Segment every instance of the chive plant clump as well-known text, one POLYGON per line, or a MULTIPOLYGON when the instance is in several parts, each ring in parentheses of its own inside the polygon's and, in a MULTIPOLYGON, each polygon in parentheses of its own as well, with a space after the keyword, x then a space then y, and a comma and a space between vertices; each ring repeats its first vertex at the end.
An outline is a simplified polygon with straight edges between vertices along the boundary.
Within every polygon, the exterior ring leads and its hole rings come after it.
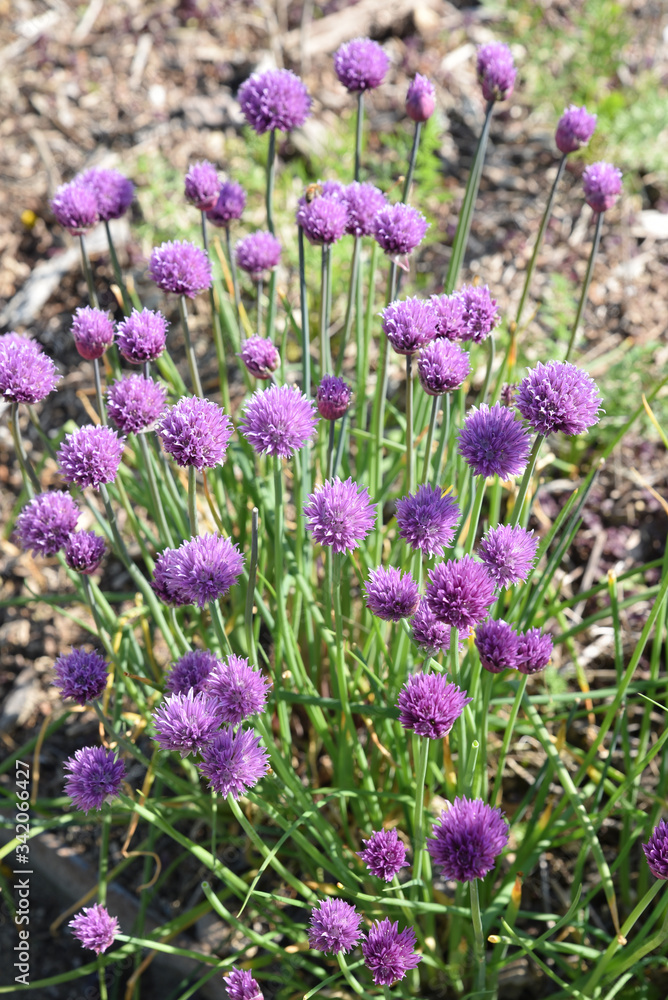
MULTIPOLYGON (((147 952, 197 960, 170 996, 187 1000, 216 979, 232 1000, 321 996, 504 997, 504 969, 527 959, 540 996, 583 1000, 626 997, 666 942, 668 837, 660 790, 645 796, 644 783, 665 740, 647 729, 632 743, 626 712, 638 709, 637 669, 657 624, 645 697, 656 687, 668 575, 650 588, 643 632, 634 647, 623 639, 622 586, 615 576, 588 582, 579 600, 597 599, 597 618, 613 621, 616 685, 591 692, 576 650, 571 601, 560 593, 560 566, 576 534, 597 470, 643 408, 639 405, 602 456, 580 447, 583 468, 569 467, 574 489, 556 519, 532 518, 537 487, 556 475, 553 458, 604 418, 605 399, 578 360, 580 327, 604 219, 621 193, 621 173, 610 163, 587 166, 580 202, 592 223, 591 250, 569 343, 517 369, 524 309, 567 157, 588 145, 597 119, 571 104, 555 127, 555 173, 514 317, 501 314, 489 276, 467 274, 465 256, 492 118, 519 81, 511 50, 495 41, 477 50, 481 131, 445 274, 432 273, 428 295, 416 288, 413 265, 430 225, 413 181, 422 127, 436 113, 433 81, 419 74, 409 86, 404 109, 414 138, 401 182, 381 192, 364 157, 364 100, 392 74, 388 53, 375 41, 358 37, 331 55, 357 127, 350 155, 283 212, 273 193, 281 163, 276 135, 301 128, 315 109, 305 84, 289 69, 252 74, 238 90, 241 113, 267 151, 265 203, 253 206, 241 182, 207 161, 192 162, 177 192, 191 207, 197 241, 167 240, 149 254, 150 310, 120 268, 108 224, 130 208, 134 185, 118 171, 88 170, 55 192, 54 219, 78 240, 89 297, 72 316, 72 339, 89 368, 95 403, 85 424, 63 428, 43 471, 24 445, 25 424, 63 375, 33 339, 12 333, 0 338, 0 384, 24 485, 13 539, 38 560, 58 559, 90 632, 86 644, 58 652, 52 672, 67 712, 83 711, 88 741, 62 762, 61 797, 33 803, 43 826, 99 825, 98 879, 68 925, 86 953, 60 984, 96 973, 102 999, 119 994, 120 963, 130 957, 136 969, 128 996, 152 995, 142 983, 147 952), (110 840, 124 840, 123 856, 162 860, 163 872, 137 880, 136 916, 125 927, 113 910, 110 840), (85 236, 105 224, 120 308, 116 317, 100 309, 85 236), (161 924, 151 918, 177 864, 194 866, 198 890, 161 924), (218 364, 203 363, 189 326, 195 299, 207 313, 218 364), (133 596, 131 612, 117 617, 104 572, 112 559, 120 563, 133 596), (220 926, 214 953, 188 944, 187 928, 206 915, 220 926), (548 869, 565 854, 577 858, 572 885, 548 869), (568 749, 568 725, 587 717, 587 744, 568 749), (574 667, 577 683, 544 681, 551 663, 574 667), (286 282, 287 238, 299 254, 299 284, 286 282), (560 885, 557 895, 535 890, 541 863, 560 885), (263 226, 250 229, 243 215, 250 208, 263 226), (609 755, 622 743, 624 770, 609 755)), ((31 988, 47 992, 57 980, 34 977, 31 988)))

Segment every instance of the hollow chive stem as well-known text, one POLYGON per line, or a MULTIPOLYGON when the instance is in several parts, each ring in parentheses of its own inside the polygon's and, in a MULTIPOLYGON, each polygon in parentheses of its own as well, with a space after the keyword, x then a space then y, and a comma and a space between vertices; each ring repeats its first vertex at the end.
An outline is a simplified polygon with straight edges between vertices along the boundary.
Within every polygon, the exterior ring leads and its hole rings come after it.
MULTIPOLYGON (((380 345, 380 354, 378 366, 376 396, 373 414, 373 428, 374 450, 373 460, 374 478, 374 494, 378 496, 382 483, 382 443, 384 427, 385 410, 388 382, 388 341, 387 336, 382 334, 380 345)), ((397 264, 392 260, 389 271, 386 304, 388 305, 393 301, 396 290, 397 264)))
POLYGON ((262 300, 263 286, 262 277, 260 276, 257 281, 256 292, 257 332, 258 337, 262 337, 262 300))
POLYGON ((257 655, 253 625, 253 614, 254 598, 257 575, 258 547, 258 508, 253 506, 251 528, 251 545, 246 596, 244 622, 248 654, 252 664, 257 664, 257 655))
POLYGON ((602 227, 603 213, 597 213, 594 238, 580 297, 564 361, 568 361, 574 346, 577 333, 581 320, 588 294, 593 268, 599 245, 602 227))
POLYGON ((220 608, 218 601, 211 601, 208 606, 210 611, 211 619, 221 651, 228 655, 232 655, 232 650, 229 639, 226 632, 220 608))
POLYGON ((359 91, 357 95, 357 109, 356 132, 355 157, 354 162, 354 180, 359 183, 360 177, 361 153, 363 134, 364 104, 363 99, 363 91, 359 91))
POLYGON ((440 480, 445 449, 449 437, 451 417, 451 411, 452 405, 450 392, 445 397, 445 403, 444 408, 438 448, 434 465, 436 483, 440 480))
POLYGON ((474 960, 476 989, 480 994, 484 993, 486 978, 485 949, 478 885, 478 880, 474 879, 469 882, 470 890, 471 914, 474 938, 474 960))
POLYGON ((196 483, 196 467, 191 464, 188 468, 188 507, 190 530, 193 537, 198 536, 198 519, 197 506, 196 483))
POLYGON ((194 350, 190 335, 187 308, 186 300, 184 295, 179 295, 179 310, 186 347, 186 352, 194 393, 202 398, 203 393, 194 350))
POLYGON ((532 448, 527 466, 523 475, 518 494, 513 509, 510 521, 510 526, 516 526, 521 520, 524 504, 527 493, 534 471, 540 448, 544 439, 544 435, 537 435, 532 448))
POLYGON ((429 738, 417 736, 414 739, 414 747, 417 742, 416 787, 414 810, 413 828, 414 836, 414 850, 413 879, 418 883, 421 879, 425 845, 424 840, 424 796, 429 753, 429 738))
POLYGON ((415 465, 414 444, 413 413, 413 389, 412 366, 412 353, 406 356, 406 437, 407 479, 407 491, 409 494, 413 492, 415 479, 414 463, 415 465))
POLYGON ((491 122, 494 101, 490 100, 487 105, 484 123, 478 143, 461 208, 450 261, 444 287, 445 294, 452 294, 457 284, 459 275, 468 242, 472 219, 482 173, 491 122))
POLYGON ((25 451, 20 431, 18 408, 18 403, 12 402, 10 406, 10 429, 26 490, 30 499, 36 494, 42 491, 40 482, 25 451))
POLYGON ((275 129, 271 129, 269 137, 269 141, 267 161, 266 204, 267 226, 270 233, 274 234, 273 207, 273 199, 275 182, 276 156, 276 136, 275 129))
POLYGON ((495 357, 495 341, 493 335, 488 338, 487 347, 488 345, 488 357, 484 382, 478 400, 478 404, 485 402, 490 386, 495 357))
POLYGON ((357 285, 359 278, 359 262, 361 243, 361 238, 358 236, 354 236, 353 253, 351 260, 351 267, 347 302, 343 333, 341 340, 341 344, 337 359, 336 368, 336 375, 340 377, 343 366, 345 351, 351 332, 354 307, 353 303, 357 300, 357 285))
POLYGON ((517 717, 527 684, 528 676, 523 674, 520 677, 517 689, 505 727, 501 750, 496 765, 496 774, 490 801, 493 806, 500 806, 502 798, 502 781, 505 762, 509 749, 517 717))
POLYGON ((405 178, 402 199, 405 204, 409 204, 410 193, 417 157, 420 139, 422 124, 421 122, 416 122, 411 152, 409 162, 408 170, 405 178))
POLYGON ((93 308, 99 308, 99 303, 94 285, 93 276, 89 258, 86 248, 84 235, 80 233, 79 237, 82 263, 82 268, 88 289, 90 304, 93 308))
POLYGON ((278 632, 275 660, 274 693, 276 698, 280 732, 284 750, 287 751, 291 745, 289 717, 286 702, 280 697, 283 689, 282 664, 282 643, 290 644, 288 634, 289 627, 285 604, 284 569, 283 551, 284 541, 284 518, 281 458, 275 455, 273 459, 274 491, 274 561, 275 585, 278 632))
MULTIPOLYGON (((225 347, 219 311, 216 305, 216 298, 213 282, 209 289, 209 299, 211 311, 213 336, 217 359, 221 392, 224 407, 229 414, 231 408, 230 400, 225 347)), ((201 224, 203 248, 211 262, 211 256, 209 246, 207 221, 206 212, 201 210, 201 224)))
POLYGON ((240 301, 239 294, 238 276, 235 257, 232 249, 229 225, 225 225, 225 241, 227 257, 228 262, 232 279, 233 291, 235 308, 235 312, 238 322, 239 318, 239 305, 240 301))
POLYGON ((123 278, 113 240, 109 221, 105 219, 104 222, 109 250, 116 283, 120 291, 123 303, 123 310, 125 315, 129 316, 132 310, 132 303, 123 278))
POLYGON ((557 189, 564 171, 566 162, 566 153, 561 157, 558 167, 550 192, 544 213, 542 217, 531 258, 528 266, 522 291, 515 319, 515 327, 519 328, 524 308, 529 291, 538 255, 550 217, 551 217, 557 189))
POLYGON ((98 412, 101 424, 105 426, 108 422, 102 389, 101 373, 100 368, 100 361, 96 357, 93 361, 93 369, 96 398, 98 412))
POLYGON ((331 351, 329 339, 329 294, 330 280, 329 276, 330 262, 330 247, 323 243, 321 257, 321 289, 320 312, 320 359, 321 377, 332 371, 331 351))
POLYGON ((331 480, 333 476, 335 448, 335 421, 330 419, 329 424, 328 442, 327 461, 327 479, 331 480))
POLYGON ((433 396, 432 401, 430 420, 428 430, 422 478, 423 483, 429 482, 429 478, 433 441, 436 423, 440 406, 441 396, 433 396))
POLYGON ((153 511, 159 530, 161 541, 171 547, 173 543, 172 533, 167 523, 161 498, 156 479, 152 456, 149 449, 145 434, 141 433, 136 434, 146 474, 153 507, 153 511))
POLYGON ((304 235, 302 227, 298 226, 299 277, 302 345, 302 383, 304 392, 310 399, 311 393, 310 334, 308 308, 308 298, 305 271, 305 254, 304 235))
POLYGON ((481 475, 476 477, 475 497, 469 525, 469 529, 466 540, 465 553, 470 555, 473 549, 474 544, 486 489, 486 477, 481 475))

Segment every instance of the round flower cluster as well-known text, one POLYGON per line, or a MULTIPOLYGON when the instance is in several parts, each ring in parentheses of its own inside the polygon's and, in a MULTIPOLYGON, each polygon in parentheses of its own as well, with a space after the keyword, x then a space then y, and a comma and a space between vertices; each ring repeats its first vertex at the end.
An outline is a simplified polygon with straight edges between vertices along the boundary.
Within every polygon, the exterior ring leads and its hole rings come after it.
POLYGON ((93 190, 76 179, 71 182, 61 186, 57 189, 51 201, 51 209, 58 223, 72 235, 77 236, 82 236, 98 222, 99 216, 96 196, 93 190))
POLYGON ((421 386, 428 395, 437 396, 450 392, 462 385, 471 370, 469 355, 457 344, 443 338, 438 338, 433 340, 424 347, 420 353, 417 364, 418 374, 421 386))
POLYGON ((174 694, 185 694, 191 689, 197 693, 205 690, 207 679, 216 665, 221 662, 209 650, 194 650, 185 654, 175 663, 166 680, 166 688, 174 694))
POLYGON ((343 379, 330 375, 324 375, 318 387, 316 394, 316 403, 321 417, 330 421, 338 419, 344 415, 348 409, 352 398, 352 391, 343 379))
POLYGON ((125 767, 122 761, 117 759, 113 751, 100 747, 85 747, 75 752, 74 756, 65 761, 64 768, 69 773, 64 790, 72 801, 75 807, 87 813, 93 809, 100 810, 105 801, 109 801, 117 796, 125 776, 125 767))
POLYGON ((491 408, 484 403, 478 408, 472 407, 467 414, 462 428, 459 433, 459 451, 475 475, 488 477, 497 475, 504 480, 522 473, 526 466, 530 450, 530 440, 529 435, 513 411, 496 402, 491 408))
POLYGON ((309 201, 304 197, 299 199, 296 215, 296 222, 303 229, 304 233, 311 244, 329 247, 341 239, 346 232, 348 223, 348 211, 346 202, 339 197, 323 194, 309 201))
POLYGON ((224 596, 242 572, 244 560, 236 545, 223 536, 214 533, 195 537, 185 541, 176 549, 165 549, 157 558, 154 569, 153 589, 161 600, 166 603, 178 606, 193 604, 203 607, 211 601, 215 601, 224 596))
POLYGON ((426 590, 426 599, 430 609, 440 621, 460 630, 469 629, 484 619, 496 596, 496 586, 485 565, 476 561, 468 554, 459 559, 437 564, 429 573, 429 580, 426 590))
POLYGON ((402 203, 397 203, 381 209, 374 217, 371 228, 371 233, 385 253, 396 262, 406 267, 405 258, 415 250, 424 237, 429 226, 424 216, 416 209, 402 203))
POLYGON ((217 198, 212 207, 206 211, 206 217, 214 226, 222 228, 228 227, 230 222, 241 217, 246 203, 246 193, 240 184, 229 180, 222 183, 219 189, 217 198))
POLYGON ((220 184, 215 166, 207 161, 192 163, 185 177, 185 199, 201 211, 207 211, 213 208, 218 199, 220 184))
POLYGON ((447 735, 465 708, 472 700, 456 685, 447 681, 445 675, 433 673, 418 673, 410 676, 400 692, 397 705, 400 710, 399 720, 404 727, 413 731, 418 735, 432 739, 439 739, 447 735))
POLYGON ((72 532, 65 545, 65 559, 68 566, 72 569, 87 575, 91 575, 97 571, 105 554, 107 546, 104 539, 92 531, 72 532))
POLYGON ((258 135, 275 129, 287 132, 302 125, 309 116, 312 102, 305 85, 295 74, 288 70, 277 69, 254 74, 242 84, 238 93, 238 97, 242 112, 246 121, 258 135))
POLYGON ((407 867, 409 863, 406 858, 406 850, 404 844, 399 838, 396 829, 375 831, 369 839, 363 840, 364 850, 356 853, 365 863, 371 874, 389 883, 403 867, 407 867))
POLYGON ((197 397, 183 397, 179 402, 169 409, 162 419, 158 428, 158 432, 164 448, 181 468, 193 466, 200 471, 206 468, 211 468, 224 463, 228 443, 232 433, 232 424, 220 405, 211 401, 197 397))
POLYGON ((308 497, 303 509, 307 519, 306 528, 313 533, 314 540, 338 553, 353 550, 364 540, 374 526, 376 514, 366 487, 360 487, 350 478, 342 482, 338 476, 331 480, 327 480, 308 497))
POLYGON ((419 350, 436 336, 436 315, 431 301, 410 297, 404 300, 390 303, 382 313, 382 327, 392 346, 398 354, 409 355, 419 350))
POLYGON ((270 379, 273 373, 279 366, 280 358, 277 348, 270 339, 257 336, 252 336, 245 341, 241 347, 240 356, 250 374, 257 378, 264 380, 270 379))
POLYGON ((350 93, 357 93, 376 88, 381 85, 389 66, 389 58, 379 44, 367 38, 357 38, 340 46, 334 55, 334 69, 339 80, 350 93))
POLYGON ((164 387, 150 378, 135 374, 115 381, 106 391, 108 416, 123 433, 139 433, 152 427, 164 412, 166 405, 166 391, 164 387))
POLYGON ((111 916, 103 905, 96 904, 91 907, 85 907, 68 924, 74 937, 86 948, 93 951, 98 955, 107 950, 112 944, 119 929, 118 919, 111 916))
POLYGON ((121 355, 131 364, 140 365, 157 359, 162 353, 166 345, 167 321, 159 311, 144 309, 140 311, 133 309, 132 314, 118 324, 116 335, 116 342, 121 355))
POLYGON ((559 432, 572 436, 580 434, 598 422, 601 398, 596 384, 588 374, 571 363, 553 361, 546 364, 538 363, 521 382, 516 397, 516 406, 535 432, 542 435, 559 432))
POLYGON ((245 405, 243 418, 240 428, 246 438, 258 454, 268 454, 288 459, 305 444, 315 433, 318 420, 313 402, 297 388, 285 385, 271 387, 265 390, 258 390, 245 405))
POLYGON ((384 620, 393 621, 399 621, 414 614, 419 602, 419 588, 409 571, 402 573, 394 567, 380 567, 371 572, 365 587, 366 593, 366 605, 374 615, 384 620))
POLYGON ((515 68, 512 55, 508 46, 502 43, 493 42, 482 46, 478 49, 477 60, 477 75, 482 87, 483 96, 486 101, 494 101, 506 99, 512 95, 517 70, 515 68))
POLYGON ((450 494, 443 495, 440 488, 422 484, 415 493, 402 498, 396 502, 396 515, 400 535, 412 548, 420 550, 429 556, 443 556, 445 548, 451 545, 460 513, 459 505, 450 494))
POLYGON ((209 288, 212 280, 211 265, 207 254, 199 247, 192 243, 184 241, 168 241, 153 249, 151 254, 148 271, 151 278, 163 291, 194 298, 199 293, 209 288))
POLYGON ((78 506, 68 493, 61 491, 53 491, 36 495, 26 505, 16 519, 16 531, 22 546, 26 549, 31 549, 33 553, 47 556, 54 555, 64 546, 75 529, 80 513, 78 506))
POLYGON ((88 652, 82 648, 74 649, 70 654, 59 657, 54 664, 54 668, 56 676, 56 686, 60 688, 64 698, 70 698, 82 705, 101 696, 106 686, 108 671, 108 665, 102 656, 95 652, 88 652))
POLYGON ((114 326, 109 314, 102 310, 90 307, 83 307, 76 310, 74 314, 71 331, 77 351, 84 359, 93 360, 101 357, 114 341, 114 326))
POLYGON ((494 866, 496 857, 502 852, 508 842, 508 826, 500 809, 491 807, 480 800, 470 800, 464 796, 455 799, 441 815, 440 820, 433 828, 434 837, 427 842, 428 851, 434 862, 440 867, 444 879, 466 882, 485 877, 494 866))
POLYGON ((586 203, 597 213, 601 213, 611 208, 615 203, 622 189, 622 172, 611 164, 602 161, 589 165, 583 172, 582 182, 586 203))
POLYGON ((76 181, 93 193, 99 218, 104 221, 120 218, 128 209, 132 201, 134 193, 134 184, 118 171, 112 169, 92 168, 77 176, 76 181))
POLYGON ((412 635, 415 642, 428 656, 436 656, 440 653, 446 654, 450 647, 450 627, 439 620, 429 607, 427 602, 423 597, 412 619, 412 635))
POLYGON ((587 144, 595 131, 597 116, 589 114, 584 106, 580 108, 571 104, 564 112, 558 123, 555 138, 556 144, 561 153, 566 155, 579 149, 587 144))
POLYGON ((66 483, 77 485, 83 489, 90 485, 97 490, 102 485, 113 481, 116 477, 124 449, 124 439, 109 427, 87 425, 66 436, 56 456, 61 474, 66 483))
POLYGON ((246 719, 263 711, 266 705, 268 690, 272 683, 259 671, 250 666, 248 659, 230 654, 225 661, 217 661, 205 680, 205 690, 214 702, 219 721, 235 726, 246 719))
POLYGON ((215 702, 204 692, 195 693, 191 688, 186 694, 170 694, 153 714, 156 741, 162 750, 178 752, 183 758, 191 753, 197 754, 212 741, 220 726, 221 720, 218 715, 215 702))
POLYGON ((483 667, 491 673, 500 673, 507 669, 516 669, 523 674, 531 675, 544 669, 549 662, 552 653, 553 643, 551 636, 543 633, 539 628, 534 628, 518 633, 507 623, 500 619, 487 621, 478 626, 476 631, 475 642, 483 667))
POLYGON ((359 237, 372 235, 374 221, 379 212, 388 205, 384 194, 376 187, 369 183, 352 182, 344 190, 343 195, 348 211, 346 230, 348 234, 359 237))
POLYGON ((405 106, 407 115, 417 123, 424 123, 431 117, 435 108, 435 95, 434 86, 428 78, 420 74, 417 74, 410 85, 407 93, 405 106))
POLYGON ((242 239, 235 246, 235 259, 238 267, 251 275, 257 282, 265 272, 273 269, 278 265, 281 255, 281 245, 274 235, 265 231, 258 231, 242 239))
POLYGON ((229 794, 236 800, 268 772, 268 753, 253 730, 238 729, 234 732, 229 728, 224 728, 202 749, 202 761, 197 765, 201 773, 208 779, 210 787, 223 797, 229 794))
POLYGON ((52 392, 60 379, 54 362, 44 353, 36 342, 26 337, 3 337, 0 341, 0 396, 9 402, 33 404, 40 401, 52 392))

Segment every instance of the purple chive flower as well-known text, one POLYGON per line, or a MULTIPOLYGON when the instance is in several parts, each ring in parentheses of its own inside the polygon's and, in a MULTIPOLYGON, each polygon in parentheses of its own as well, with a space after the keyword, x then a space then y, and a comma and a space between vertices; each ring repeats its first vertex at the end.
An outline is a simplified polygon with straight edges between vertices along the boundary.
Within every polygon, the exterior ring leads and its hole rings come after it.
POLYGON ((90 307, 83 307, 76 310, 73 319, 71 330, 76 349, 83 358, 89 360, 100 358, 112 344, 114 340, 114 328, 113 323, 108 313, 102 310, 90 307))
POLYGON ((211 788, 219 794, 226 796, 230 794, 237 799, 256 784, 269 770, 267 750, 260 744, 260 739, 253 730, 238 729, 234 733, 229 727, 219 731, 212 742, 202 749, 202 760, 197 767, 208 780, 211 788))
POLYGON ((212 280, 210 260, 204 250, 192 243, 184 241, 167 241, 152 250, 148 271, 150 278, 164 291, 195 298, 198 293, 210 288, 212 280))
POLYGON ((427 843, 428 850, 434 862, 442 868, 442 874, 445 879, 466 882, 485 877, 494 866, 496 857, 502 852, 508 841, 508 826, 500 809, 491 807, 480 800, 470 800, 465 797, 455 798, 447 810, 441 812, 440 825, 435 824, 433 828, 434 839, 429 839, 427 843))
POLYGON ((182 397, 177 404, 171 407, 163 417, 158 428, 158 433, 165 450, 175 461, 181 467, 193 466, 201 471, 224 463, 228 443, 233 429, 230 421, 220 405, 199 397, 182 397))
POLYGON ((338 476, 326 481, 309 496, 303 510, 307 520, 306 528, 313 533, 314 540, 322 545, 332 548, 334 552, 341 553, 356 548, 372 529, 376 520, 375 506, 371 502, 366 487, 360 487, 350 478, 342 482, 338 476))
POLYGON ((93 192, 100 220, 107 221, 119 218, 124 215, 131 203, 134 195, 134 183, 115 169, 92 168, 79 175, 78 181, 93 192))
POLYGON ((303 197, 299 199, 296 215, 296 222, 303 229, 304 233, 311 244, 329 247, 342 238, 346 231, 348 216, 347 203, 339 197, 333 196, 327 196, 323 194, 309 202, 303 197))
POLYGON ((426 597, 430 610, 444 623, 460 630, 472 628, 486 617, 489 608, 494 601, 496 594, 495 584, 484 564, 474 561, 471 556, 466 555, 459 559, 437 564, 429 573, 429 582, 426 589, 426 597))
POLYGON ((397 353, 404 355, 413 354, 434 338, 436 334, 436 316, 431 301, 410 297, 404 300, 398 300, 389 304, 382 313, 382 327, 392 346, 397 353))
POLYGON ((105 801, 110 801, 117 796, 126 773, 122 760, 117 759, 113 751, 100 747, 85 747, 75 752, 74 756, 65 761, 64 770, 69 772, 64 790, 71 799, 75 807, 87 813, 93 809, 100 810, 105 801))
POLYGON ((155 361, 162 353, 165 347, 168 322, 160 312, 147 309, 140 311, 133 309, 132 314, 118 324, 116 336, 116 342, 122 356, 131 364, 140 365, 150 361, 155 361))
POLYGON ((58 223, 72 235, 83 235, 98 222, 98 215, 97 200, 94 192, 78 180, 58 187, 51 202, 51 209, 58 223))
POLYGON ((244 408, 243 420, 240 426, 241 431, 257 453, 274 455, 283 458, 289 458, 313 437, 318 420, 313 402, 297 388, 284 385, 256 391, 244 408))
POLYGON ((54 555, 63 547, 74 530, 80 514, 78 506, 68 493, 61 491, 40 493, 28 502, 16 519, 16 531, 23 548, 32 550, 33 554, 47 556, 54 555))
POLYGON ((423 597, 412 619, 412 636, 417 645, 423 649, 426 655, 434 657, 441 653, 446 654, 450 647, 450 627, 439 620, 429 608, 427 602, 423 597))
POLYGON ((360 925, 362 918, 353 905, 339 899, 324 899, 311 913, 308 935, 310 947, 315 950, 334 954, 345 953, 354 949, 358 942, 361 934, 360 925))
POLYGON ((467 413, 463 427, 459 433, 459 452, 475 474, 487 477, 497 475, 503 480, 522 473, 526 466, 530 450, 530 437, 515 413, 497 402, 492 408, 483 403, 479 408, 473 407, 467 413))
POLYGON ((228 227, 230 222, 240 218, 246 205, 246 194, 242 186, 236 182, 228 180, 222 183, 218 192, 217 199, 214 204, 206 213, 207 218, 215 227, 228 227))
POLYGON ((274 235, 265 231, 258 231, 238 241, 235 247, 235 259, 238 267, 250 274, 254 280, 258 280, 264 272, 272 270, 278 265, 281 255, 281 245, 274 235))
POLYGON ((588 374, 571 363, 553 361, 546 364, 538 363, 520 383, 516 399, 517 408, 535 432, 544 436, 558 431, 570 436, 581 434, 599 421, 600 397, 596 384, 588 374))
POLYGON ((0 345, 4 346, 5 348, 12 344, 19 346, 23 345, 26 341, 34 343, 41 352, 41 347, 34 341, 32 339, 28 333, 19 333, 15 331, 11 331, 0 335, 0 345))
POLYGON ((415 933, 412 927, 405 928, 400 933, 397 922, 392 923, 388 917, 383 920, 374 922, 362 944, 362 949, 365 965, 372 973, 374 984, 390 986, 397 981, 403 979, 408 971, 416 967, 421 960, 421 956, 414 952, 415 944, 415 933))
POLYGON ((455 722, 461 715, 466 705, 473 701, 457 685, 448 682, 445 675, 436 673, 426 674, 420 672, 410 676, 400 691, 397 706, 400 710, 399 720, 404 728, 414 731, 417 735, 433 739, 440 739, 450 732, 455 722))
POLYGON ((668 879, 668 824, 665 820, 661 820, 650 836, 647 843, 642 845, 648 866, 655 877, 663 880, 668 879))
POLYGON ((249 971, 243 970, 233 967, 229 975, 225 976, 223 981, 228 994, 229 1000, 264 1000, 263 994, 258 984, 249 971))
POLYGON ((518 635, 510 625, 501 619, 495 620, 490 619, 479 625, 476 631, 475 642, 483 668, 494 674, 500 673, 507 669, 516 669, 518 661, 518 635))
POLYGON ((582 181, 585 200, 594 212, 601 213, 611 208, 615 203, 622 189, 622 172, 611 164, 602 161, 589 165, 583 172, 582 181))
POLYGON ((367 38, 357 38, 349 42, 342 44, 334 55, 334 69, 339 80, 349 92, 356 93, 376 88, 381 85, 389 66, 389 58, 379 44, 367 38))
POLYGON ((436 338, 445 339, 452 341, 464 340, 464 304, 460 293, 454 293, 450 295, 432 295, 431 299, 436 312, 436 338))
POLYGON ((557 147, 563 154, 569 154, 588 144, 595 130, 597 119, 596 115, 590 115, 584 106, 580 108, 571 104, 564 112, 559 120, 556 131, 555 139, 557 147))
POLYGON ((81 648, 73 648, 70 654, 59 657, 54 664, 54 668, 56 676, 55 685, 60 689, 64 698, 72 699, 81 705, 100 697, 106 686, 108 671, 108 665, 102 656, 93 651, 88 652, 81 648))
POLYGON ((167 697, 153 714, 156 741, 163 750, 178 752, 183 758, 191 753, 196 754, 211 742, 220 727, 221 720, 218 714, 215 702, 205 693, 194 693, 192 689, 185 694, 173 694, 167 697))
POLYGON ((417 74, 410 85, 407 93, 405 106, 407 115, 417 123, 424 123, 431 117, 435 108, 435 93, 434 86, 428 78, 420 74, 417 74))
POLYGON ((107 408, 109 416, 116 426, 124 433, 138 433, 152 427, 164 412, 166 405, 166 391, 163 386, 152 379, 138 374, 134 374, 115 381, 107 390, 107 408))
POLYGON ((432 487, 424 483, 418 489, 416 493, 407 495, 396 502, 396 515, 400 535, 413 549, 419 549, 429 556, 443 556, 445 548, 451 545, 460 513, 459 505, 451 495, 444 495, 439 487, 432 487))
POLYGON ((250 666, 248 659, 231 654, 222 662, 218 660, 205 681, 205 689, 215 704, 215 711, 219 721, 235 726, 251 716, 263 712, 266 706, 268 690, 272 683, 259 671, 250 666))
POLYGON ((463 307, 463 326, 459 339, 476 343, 484 341, 498 324, 500 320, 496 309, 497 301, 492 298, 487 285, 482 286, 464 285, 460 290, 459 294, 463 307))
POLYGON ((332 421, 341 418, 349 407, 352 397, 352 391, 343 379, 330 375, 324 375, 317 389, 316 398, 317 407, 320 414, 326 420, 332 421))
POLYGON ((270 379, 273 372, 278 368, 280 361, 279 352, 271 340, 257 336, 252 336, 244 342, 241 349, 240 356, 250 374, 257 378, 265 380, 270 379))
POLYGON ((68 567, 86 575, 91 575, 97 571, 106 552, 107 547, 104 539, 92 531, 75 531, 69 537, 65 545, 65 559, 68 567))
POLYGON ((107 426, 99 426, 87 425, 66 436, 56 456, 61 474, 67 484, 75 484, 83 489, 89 485, 98 490, 100 485, 112 482, 116 477, 124 449, 124 438, 119 437, 117 433, 107 426))
POLYGON ((207 679, 216 665, 221 662, 209 650, 194 650, 187 653, 176 661, 166 680, 166 688, 174 694, 186 694, 191 688, 196 694, 205 691, 207 679))
POLYGON ((238 92, 238 97, 242 112, 246 121, 259 136, 274 129, 287 132, 302 125, 311 113, 311 98, 303 82, 293 72, 282 69, 275 69, 253 75, 243 83, 238 92))
POLYGON ((518 657, 517 668, 522 674, 531 675, 540 671, 548 665, 553 649, 553 640, 549 634, 543 634, 539 628, 532 628, 518 636, 518 657))
POLYGON ((118 919, 111 916, 103 905, 97 903, 91 907, 85 907, 69 922, 68 926, 71 930, 73 935, 84 947, 93 951, 99 955, 110 947, 119 929, 118 919))
POLYGON ((167 603, 179 606, 195 604, 201 607, 224 596, 242 573, 244 559, 235 545, 223 536, 213 533, 192 538, 183 542, 179 549, 165 549, 157 558, 154 570, 154 589, 158 596, 167 603))
POLYGON ((208 161, 201 161, 191 164, 185 177, 184 191, 186 200, 200 210, 205 212, 212 209, 218 200, 220 183, 215 166, 208 161))
POLYGON ((369 183, 352 182, 344 190, 343 195, 348 211, 346 230, 348 234, 359 237, 372 235, 373 230, 373 223, 378 213, 388 205, 384 194, 376 187, 369 183))
POLYGON ((487 532, 479 544, 478 554, 487 567, 488 571, 499 587, 503 588, 527 579, 534 565, 538 544, 537 539, 533 538, 533 533, 519 526, 515 527, 502 525, 487 532))
POLYGON ((13 339, 4 337, 0 342, 0 396, 9 402, 33 404, 42 400, 53 391, 60 378, 54 362, 45 354, 36 342, 28 338, 13 339))
POLYGON ((371 571, 365 587, 366 605, 374 615, 384 620, 393 621, 398 621, 413 615, 419 603, 419 588, 409 571, 402 575, 398 569, 391 567, 381 567, 371 571))
POLYGON ((406 850, 395 829, 388 830, 374 831, 369 839, 363 840, 364 850, 357 853, 364 861, 371 874, 389 883, 403 867, 407 867, 409 863, 406 859, 406 850))
POLYGON ((446 339, 439 338, 432 341, 426 345, 420 353, 417 364, 419 380, 424 390, 428 395, 437 396, 450 392, 462 385, 471 370, 469 355, 457 344, 446 339))
POLYGON ((424 216, 416 209, 402 203, 399 203, 382 208, 376 215, 371 226, 371 233, 386 254, 406 268, 405 258, 415 250, 424 237, 429 226, 424 216))
POLYGON ((508 46, 502 43, 493 42, 479 47, 477 55, 477 76, 482 88, 483 96, 486 101, 504 100, 512 95, 516 74, 516 70, 511 52, 508 46))

